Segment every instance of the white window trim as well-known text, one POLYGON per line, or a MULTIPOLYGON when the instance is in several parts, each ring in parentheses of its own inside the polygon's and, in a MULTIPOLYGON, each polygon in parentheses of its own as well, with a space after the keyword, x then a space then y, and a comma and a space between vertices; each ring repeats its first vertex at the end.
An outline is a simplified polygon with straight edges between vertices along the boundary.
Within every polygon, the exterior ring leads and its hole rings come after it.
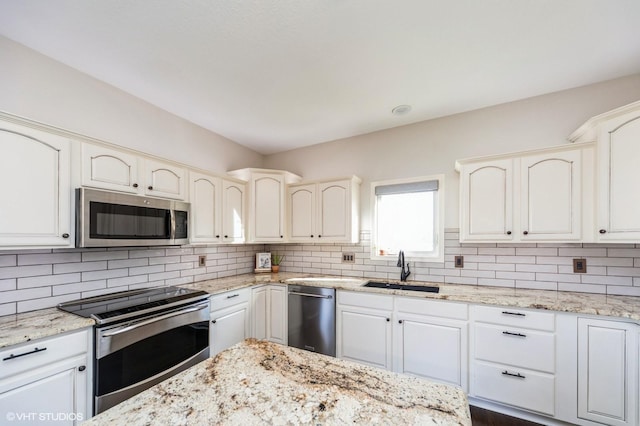
POLYGON ((437 214, 435 227, 436 233, 435 239, 437 248, 435 254, 431 256, 407 256, 406 260, 421 262, 444 262, 444 217, 445 211, 444 207, 445 203, 445 174, 438 174, 413 178, 408 178, 371 182, 370 186, 371 222, 371 233, 370 256, 370 260, 381 260, 388 261, 397 259, 397 254, 381 256, 376 253, 375 246, 377 239, 377 208, 375 190, 376 186, 409 183, 433 180, 438 180, 438 195, 436 199, 436 208, 437 214))

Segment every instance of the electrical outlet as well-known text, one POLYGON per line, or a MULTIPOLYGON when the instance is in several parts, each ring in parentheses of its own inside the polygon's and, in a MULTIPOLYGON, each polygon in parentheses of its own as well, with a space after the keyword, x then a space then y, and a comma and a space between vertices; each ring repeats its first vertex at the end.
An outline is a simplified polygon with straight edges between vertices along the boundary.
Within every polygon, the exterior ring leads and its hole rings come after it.
POLYGON ((355 253, 347 252, 343 252, 342 255, 342 263, 355 263, 355 253))
POLYGON ((573 259, 573 272, 576 273, 586 273, 587 271, 587 263, 586 259, 573 259))
POLYGON ((454 266, 457 268, 463 268, 464 266, 464 256, 460 255, 461 256, 455 256, 454 259, 454 266))
POLYGON ((206 255, 200 255, 198 258, 198 265, 199 267, 203 267, 206 266, 206 255))

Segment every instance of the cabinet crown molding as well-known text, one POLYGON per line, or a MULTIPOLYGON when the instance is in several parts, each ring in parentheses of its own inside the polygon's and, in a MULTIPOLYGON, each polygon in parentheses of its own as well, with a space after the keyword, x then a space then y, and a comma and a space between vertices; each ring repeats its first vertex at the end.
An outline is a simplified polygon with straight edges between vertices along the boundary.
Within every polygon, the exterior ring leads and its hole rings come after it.
POLYGON ((640 110, 640 101, 634 102, 606 112, 589 118, 585 123, 568 136, 568 141, 572 143, 591 142, 595 142, 597 139, 597 129, 600 124, 608 120, 625 114, 634 111, 640 110))
POLYGON ((255 173, 262 173, 279 175, 284 176, 285 182, 287 184, 292 184, 299 183, 302 179, 302 177, 293 173, 287 171, 281 170, 272 169, 252 168, 244 168, 226 172, 228 175, 245 181, 249 181, 251 179, 251 175, 255 173))

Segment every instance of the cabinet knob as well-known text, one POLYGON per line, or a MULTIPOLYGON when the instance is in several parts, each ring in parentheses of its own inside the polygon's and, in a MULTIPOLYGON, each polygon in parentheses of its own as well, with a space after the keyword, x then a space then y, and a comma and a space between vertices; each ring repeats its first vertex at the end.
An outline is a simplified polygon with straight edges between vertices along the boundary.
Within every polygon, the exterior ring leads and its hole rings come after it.
POLYGON ((315 237, 313 236, 315 235, 310 235, 311 238, 315 237))
POLYGON ((153 190, 153 186, 148 186, 148 190, 153 190))
POLYGON ((318 234, 318 238, 321 238, 323 236, 319 235, 318 234))
POLYGON ((280 238, 283 238, 283 235, 280 235, 280 238))
POLYGON ((217 320, 212 320, 212 322, 211 320, 212 324, 216 324, 217 320))
POLYGON ((78 370, 81 372, 86 370, 86 366, 82 365, 78 367, 78 370))
POLYGON ((132 187, 133 185, 133 188, 138 188, 139 185, 137 183, 133 183, 132 187))
POLYGON ((220 238, 220 235, 216 235, 215 237, 216 239, 220 238))
POLYGON ((403 320, 399 320, 398 323, 401 324, 403 323, 403 320))
POLYGON ((600 229, 599 232, 601 234, 605 234, 607 231, 604 229, 600 229))
POLYGON ((224 235, 224 238, 228 238, 228 235, 224 235))
POLYGON ((390 322, 390 318, 386 318, 386 321, 389 322, 390 322))
POLYGON ((507 231, 506 233, 507 235, 511 235, 513 233, 511 231, 507 231))
POLYGON ((66 239, 69 238, 70 235, 68 233, 64 233, 63 232, 62 237, 66 239))
POLYGON ((524 236, 525 235, 528 235, 528 231, 523 231, 524 236))

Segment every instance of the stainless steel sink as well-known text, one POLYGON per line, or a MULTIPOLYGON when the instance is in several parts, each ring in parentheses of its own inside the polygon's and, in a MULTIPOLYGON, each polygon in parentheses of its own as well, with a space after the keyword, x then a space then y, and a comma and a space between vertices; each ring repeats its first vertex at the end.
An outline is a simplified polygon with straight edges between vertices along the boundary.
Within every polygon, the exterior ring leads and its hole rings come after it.
POLYGON ((439 293, 439 287, 435 286, 414 285, 394 283, 373 281, 372 281, 368 281, 363 287, 380 288, 394 290, 400 290, 413 291, 426 292, 439 293))

